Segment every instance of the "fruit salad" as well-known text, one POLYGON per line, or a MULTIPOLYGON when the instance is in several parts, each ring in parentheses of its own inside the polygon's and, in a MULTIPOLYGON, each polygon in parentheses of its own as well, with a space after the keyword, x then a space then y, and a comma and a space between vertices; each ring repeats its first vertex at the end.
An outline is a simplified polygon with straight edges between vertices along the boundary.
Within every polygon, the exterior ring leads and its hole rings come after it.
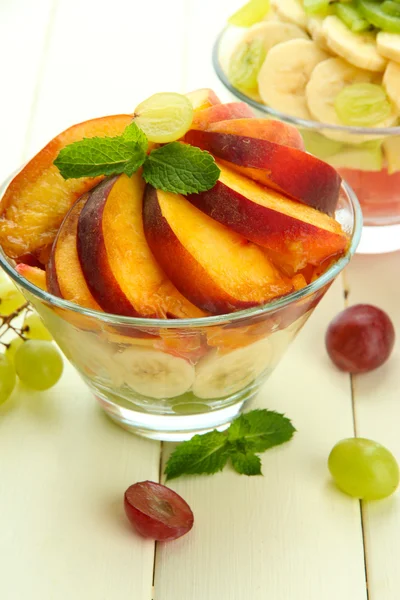
POLYGON ((307 150, 336 168, 341 175, 354 189, 362 205, 365 225, 388 225, 400 222, 400 3, 392 0, 271 0, 270 4, 262 0, 252 0, 249 4, 231 17, 231 24, 239 27, 236 41, 226 58, 224 68, 232 85, 247 96, 287 117, 295 118, 301 130, 307 150))
POLYGON ((67 357, 71 360, 111 415, 122 420, 121 411, 167 415, 189 415, 221 409, 250 397, 278 362, 279 358, 329 286, 329 282, 297 296, 348 252, 350 237, 334 216, 341 199, 341 179, 334 168, 304 150, 303 138, 295 128, 279 121, 257 119, 246 103, 221 103, 212 90, 199 90, 187 95, 159 93, 139 105, 133 114, 104 117, 73 126, 55 138, 19 172, 6 189, 0 204, 0 244, 21 280, 27 280, 33 285, 24 289, 67 357), (262 307, 294 295, 293 300, 267 312, 262 307))

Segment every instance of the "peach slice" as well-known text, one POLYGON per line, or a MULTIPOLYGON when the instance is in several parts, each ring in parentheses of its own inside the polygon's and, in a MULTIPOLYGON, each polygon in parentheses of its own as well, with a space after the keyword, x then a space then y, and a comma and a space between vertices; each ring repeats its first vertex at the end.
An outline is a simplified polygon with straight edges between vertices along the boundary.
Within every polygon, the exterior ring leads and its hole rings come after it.
POLYGON ((218 163, 221 172, 218 183, 211 189, 203 193, 187 195, 188 200, 206 214, 249 240, 266 248, 272 261, 285 270, 289 276, 310 264, 317 265, 328 258, 343 253, 347 246, 348 240, 339 223, 332 218, 309 206, 294 201, 272 190, 266 188, 218 163))
POLYGON ((24 263, 20 263, 14 268, 19 274, 21 276, 28 280, 31 283, 42 290, 47 291, 46 279, 46 275, 45 271, 37 267, 29 265, 24 263))
POLYGON ((218 104, 200 111, 195 111, 191 127, 191 129, 200 130, 206 130, 212 123, 234 119, 243 119, 241 118, 252 119, 255 115, 251 108, 243 102, 233 102, 235 103, 218 104))
POLYGON ((96 136, 118 136, 132 120, 132 115, 118 115, 95 119, 73 126, 56 137, 29 162, 16 176, 10 184, 1 201, 0 208, 0 243, 7 255, 14 258, 29 253, 37 253, 52 244, 65 215, 76 199, 104 178, 85 178, 64 180, 53 162, 62 148, 75 141, 96 136))
POLYGON ((89 288, 99 305, 108 312, 130 316, 169 318, 189 318, 206 316, 206 314, 181 295, 158 265, 151 252, 143 232, 142 211, 143 192, 145 183, 139 171, 130 178, 125 175, 113 177, 104 181, 92 191, 79 216, 77 242, 78 252, 83 272, 89 288))
POLYGON ((74 204, 64 219, 53 245, 52 253, 46 269, 47 283, 49 292, 59 297, 75 303, 83 307, 101 311, 100 307, 92 295, 86 283, 81 267, 77 249, 77 233, 79 216, 90 194, 86 193, 74 204))
POLYGON ((196 305, 212 313, 220 314, 265 303, 292 290, 291 282, 281 276, 261 249, 240 235, 230 230, 203 213, 191 204, 182 196, 156 190, 148 185, 146 188, 143 215, 145 232, 150 247, 158 262, 179 290, 196 305))
POLYGON ((240 118, 211 123, 207 130, 220 133, 245 136, 260 139, 279 144, 292 147, 301 150, 305 149, 303 138, 297 129, 293 126, 277 120, 240 118))
POLYGON ((188 93, 186 95, 192 104, 195 111, 206 109, 214 105, 221 104, 220 100, 213 90, 206 88, 198 89, 188 93))
POLYGON ((216 157, 223 160, 227 165, 243 175, 330 215, 333 215, 339 198, 341 178, 334 168, 317 158, 298 149, 268 141, 247 136, 228 134, 210 131, 201 131, 192 129, 185 135, 185 142, 210 152, 216 157))

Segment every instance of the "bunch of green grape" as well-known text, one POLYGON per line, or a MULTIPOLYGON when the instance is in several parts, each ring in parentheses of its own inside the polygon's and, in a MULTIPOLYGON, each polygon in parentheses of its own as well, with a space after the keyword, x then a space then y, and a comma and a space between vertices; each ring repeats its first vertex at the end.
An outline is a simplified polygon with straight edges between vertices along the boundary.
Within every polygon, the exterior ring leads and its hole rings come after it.
POLYGON ((4 273, 0 273, 0 342, 4 349, 4 353, 0 354, 0 405, 9 398, 15 387, 18 378, 26 386, 34 390, 46 390, 55 385, 62 375, 63 369, 63 358, 52 341, 52 337, 37 314, 28 306, 23 296, 4 273), (10 340, 10 333, 15 334, 10 340))

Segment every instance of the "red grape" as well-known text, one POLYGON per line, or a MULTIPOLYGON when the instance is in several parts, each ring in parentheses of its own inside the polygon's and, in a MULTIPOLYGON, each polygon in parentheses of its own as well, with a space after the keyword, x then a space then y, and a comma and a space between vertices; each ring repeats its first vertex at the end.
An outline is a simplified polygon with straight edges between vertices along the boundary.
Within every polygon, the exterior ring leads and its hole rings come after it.
POLYGON ((143 536, 160 541, 174 540, 184 535, 192 528, 194 520, 193 514, 187 503, 176 493, 167 487, 151 481, 143 481, 130 486, 125 492, 124 501, 125 511, 128 518, 137 531, 143 536))
POLYGON ((361 373, 370 371, 380 366, 390 357, 395 341, 395 332, 392 322, 386 313, 380 309, 371 305, 358 304, 348 308, 334 318, 327 329, 325 341, 327 350, 331 359, 338 368, 349 373, 361 373))

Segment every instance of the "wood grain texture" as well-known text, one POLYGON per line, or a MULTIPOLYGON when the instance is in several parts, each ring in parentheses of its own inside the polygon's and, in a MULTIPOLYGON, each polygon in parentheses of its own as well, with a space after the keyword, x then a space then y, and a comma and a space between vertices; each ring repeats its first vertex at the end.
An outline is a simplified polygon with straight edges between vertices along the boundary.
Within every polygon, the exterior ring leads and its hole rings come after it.
MULTIPOLYGON (((367 303, 375 305, 387 312, 393 321, 397 334, 396 344, 392 355, 387 363, 373 372, 354 377, 355 410, 357 433, 360 437, 365 437, 375 440, 389 448, 400 463, 400 439, 399 432, 400 410, 400 290, 398 273, 400 272, 400 252, 376 256, 357 256, 348 268, 346 275, 349 291, 349 304, 367 303)), ((384 501, 365 503, 363 508, 368 572, 369 600, 398 600, 400 587, 400 573, 398 567, 400 548, 400 497, 398 493, 384 501)))

